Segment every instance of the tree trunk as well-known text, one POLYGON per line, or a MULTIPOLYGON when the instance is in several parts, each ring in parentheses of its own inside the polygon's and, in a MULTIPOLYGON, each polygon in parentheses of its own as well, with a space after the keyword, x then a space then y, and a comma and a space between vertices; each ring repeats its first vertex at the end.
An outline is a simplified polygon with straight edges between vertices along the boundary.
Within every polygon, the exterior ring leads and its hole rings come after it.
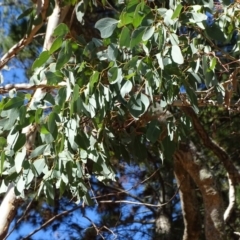
POLYGON ((206 166, 202 162, 201 156, 197 154, 197 152, 193 144, 186 144, 182 143, 179 150, 175 153, 174 157, 175 167, 175 172, 178 183, 180 189, 181 201, 185 226, 184 240, 197 239, 201 230, 201 223, 198 228, 199 219, 199 215, 197 209, 197 205, 195 205, 194 198, 196 198, 190 183, 193 180, 196 185, 199 189, 201 193, 203 198, 204 208, 204 222, 205 238, 208 240, 222 240, 226 239, 224 228, 224 220, 223 218, 224 214, 223 203, 221 195, 218 190, 215 182, 214 177, 206 166), (196 237, 193 237, 192 234, 196 234, 196 237))

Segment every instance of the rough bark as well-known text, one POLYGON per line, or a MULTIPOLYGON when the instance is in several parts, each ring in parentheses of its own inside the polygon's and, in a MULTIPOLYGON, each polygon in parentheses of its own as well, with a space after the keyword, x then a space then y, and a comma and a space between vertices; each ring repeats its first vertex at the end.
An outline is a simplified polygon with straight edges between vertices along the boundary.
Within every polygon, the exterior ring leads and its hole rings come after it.
MULTIPOLYGON (((175 155, 175 169, 180 166, 180 171, 178 168, 176 174, 178 177, 181 170, 181 165, 193 180, 199 189, 201 193, 203 198, 204 208, 204 222, 205 236, 207 240, 222 240, 226 239, 224 228, 224 221, 223 217, 224 213, 223 204, 221 194, 218 190, 215 182, 214 177, 209 170, 203 163, 201 157, 197 155, 197 152, 193 144, 181 144, 180 148, 175 155)), ((189 216, 184 215, 185 219, 184 220, 187 224, 191 224, 189 216)), ((195 238, 185 238, 188 239, 197 239, 195 238)), ((189 206, 186 206, 185 210, 189 206)))
POLYGON ((191 177, 187 171, 185 169, 183 163, 182 165, 182 160, 183 156, 180 151, 177 151, 174 156, 174 171, 177 182, 179 189, 180 198, 183 217, 184 223, 185 228, 184 229, 183 240, 193 240, 191 239, 197 240, 199 239, 201 232, 201 225, 199 207, 197 199, 196 185, 194 183, 191 177))

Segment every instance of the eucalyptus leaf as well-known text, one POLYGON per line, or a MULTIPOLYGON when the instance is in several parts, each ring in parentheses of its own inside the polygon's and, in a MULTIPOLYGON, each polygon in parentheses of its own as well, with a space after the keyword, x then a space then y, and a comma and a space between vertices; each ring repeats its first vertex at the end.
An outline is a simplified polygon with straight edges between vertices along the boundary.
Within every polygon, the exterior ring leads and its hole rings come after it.
POLYGON ((102 39, 103 38, 107 38, 111 36, 117 25, 119 21, 115 19, 111 18, 102 18, 104 19, 100 19, 95 25, 95 29, 96 28, 100 31, 102 39))

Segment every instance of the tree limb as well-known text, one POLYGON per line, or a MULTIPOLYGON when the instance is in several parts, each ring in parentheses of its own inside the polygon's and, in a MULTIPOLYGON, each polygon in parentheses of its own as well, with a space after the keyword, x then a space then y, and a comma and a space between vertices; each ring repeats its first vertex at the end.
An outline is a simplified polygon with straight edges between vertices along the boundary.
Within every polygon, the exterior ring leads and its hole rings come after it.
POLYGON ((41 9, 39 12, 40 15, 42 20, 40 24, 34 26, 29 34, 25 36, 16 44, 0 59, 0 69, 1 69, 6 65, 8 61, 17 55, 20 50, 21 50, 31 42, 35 35, 42 26, 45 21, 46 17, 47 10, 49 6, 49 0, 38 0, 37 4, 39 5, 41 9))
POLYGON ((39 227, 33 231, 28 235, 26 237, 22 238, 22 240, 26 240, 28 239, 37 232, 39 231, 51 223, 56 220, 56 219, 69 214, 70 213, 82 207, 82 205, 78 205, 80 206, 77 206, 73 208, 70 210, 65 211, 59 214, 58 214, 51 218, 39 227))
POLYGON ((205 146, 206 147, 213 151, 214 153, 219 159, 222 163, 229 175, 229 177, 234 185, 239 184, 240 182, 240 175, 238 171, 234 165, 233 164, 229 156, 224 149, 219 146, 216 142, 209 137, 209 135, 201 124, 196 114, 192 108, 190 107, 181 107, 182 111, 191 118, 192 123, 195 130, 199 136, 205 146))

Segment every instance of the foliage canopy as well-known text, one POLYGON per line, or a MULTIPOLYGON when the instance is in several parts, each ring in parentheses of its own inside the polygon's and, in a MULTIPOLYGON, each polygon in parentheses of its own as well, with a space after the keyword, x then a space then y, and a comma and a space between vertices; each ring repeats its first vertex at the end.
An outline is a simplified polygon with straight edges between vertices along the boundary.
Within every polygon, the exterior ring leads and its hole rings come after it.
MULTIPOLYGON (((178 1, 152 1, 129 0, 119 5, 119 13, 101 18, 95 23, 95 27, 100 33, 87 42, 82 35, 73 36, 71 27, 66 22, 59 25, 54 31, 54 41, 50 49, 43 51, 35 60, 32 66, 34 73, 30 79, 34 90, 43 89, 41 96, 34 100, 32 93, 13 89, 0 101, 0 129, 2 136, 0 140, 1 157, 0 162, 0 172, 4 180, 1 187, 1 192, 5 191, 8 184, 14 182, 16 194, 24 196, 24 192, 34 189, 37 196, 44 195, 49 203, 54 203, 55 191, 59 191, 61 196, 71 196, 78 202, 83 201, 89 205, 93 205, 92 194, 89 190, 88 180, 93 177, 105 183, 116 179, 115 160, 148 165, 149 153, 158 158, 158 164, 166 163, 173 167, 173 155, 175 150, 179 149, 180 144, 188 140, 192 130, 191 116, 185 108, 193 109, 195 115, 202 113, 211 105, 228 109, 238 110, 238 64, 240 40, 238 32, 239 28, 239 4, 226 1, 178 1), (25 146, 28 139, 23 129, 30 125, 36 134, 35 146, 29 149, 25 146)), ((29 8, 19 18, 28 17, 28 31, 31 31, 33 24, 38 25, 42 20, 34 17, 34 8, 29 8)), ((85 13, 86 7, 82 1, 76 4, 76 17, 82 23, 85 13)), ((47 14, 51 14, 54 4, 51 0, 47 14)))

